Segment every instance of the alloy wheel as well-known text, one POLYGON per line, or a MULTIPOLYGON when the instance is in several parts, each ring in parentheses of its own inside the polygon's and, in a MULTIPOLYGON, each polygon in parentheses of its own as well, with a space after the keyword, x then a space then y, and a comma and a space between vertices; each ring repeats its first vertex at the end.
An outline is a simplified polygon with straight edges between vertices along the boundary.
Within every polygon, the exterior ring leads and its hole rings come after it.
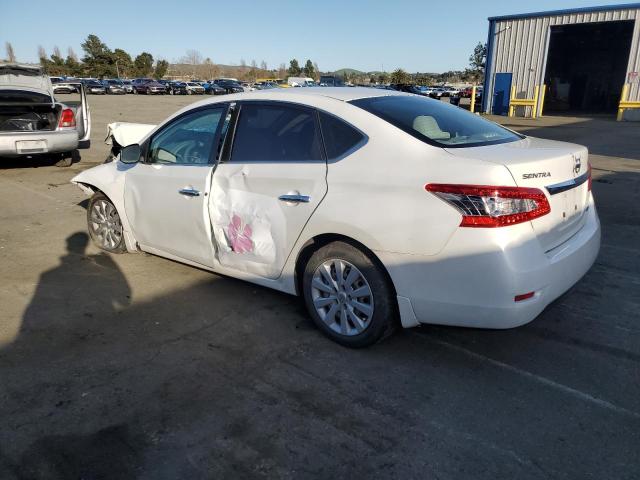
POLYGON ((320 318, 330 329, 339 334, 347 336, 359 335, 370 325, 374 310, 374 300, 372 291, 366 279, 360 270, 351 263, 341 259, 329 259, 322 263, 315 271, 312 278, 311 295, 314 307, 320 318))
POLYGON ((115 249, 121 243, 123 231, 121 221, 118 213, 113 204, 105 200, 98 200, 92 205, 90 214, 89 225, 95 238, 102 248, 109 250, 115 249))

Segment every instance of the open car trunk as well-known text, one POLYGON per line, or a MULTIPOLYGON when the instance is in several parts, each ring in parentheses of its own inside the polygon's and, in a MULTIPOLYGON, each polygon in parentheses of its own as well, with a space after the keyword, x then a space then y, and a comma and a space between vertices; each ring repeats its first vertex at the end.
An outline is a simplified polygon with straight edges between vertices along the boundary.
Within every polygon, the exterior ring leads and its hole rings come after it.
POLYGON ((0 131, 5 132, 12 132, 17 131, 21 132, 30 131, 51 131, 56 129, 58 122, 61 109, 59 105, 49 105, 19 105, 11 106, 3 105, 0 109, 0 131))

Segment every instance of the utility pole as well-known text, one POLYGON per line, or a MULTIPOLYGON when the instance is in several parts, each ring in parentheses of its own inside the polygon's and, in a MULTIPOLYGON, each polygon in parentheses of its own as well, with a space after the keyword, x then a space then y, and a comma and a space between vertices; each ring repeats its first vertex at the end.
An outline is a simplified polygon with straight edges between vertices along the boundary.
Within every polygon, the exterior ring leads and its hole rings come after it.
POLYGON ((118 63, 119 60, 117 59, 115 63, 116 64, 117 74, 117 78, 120 79, 120 77, 118 63))

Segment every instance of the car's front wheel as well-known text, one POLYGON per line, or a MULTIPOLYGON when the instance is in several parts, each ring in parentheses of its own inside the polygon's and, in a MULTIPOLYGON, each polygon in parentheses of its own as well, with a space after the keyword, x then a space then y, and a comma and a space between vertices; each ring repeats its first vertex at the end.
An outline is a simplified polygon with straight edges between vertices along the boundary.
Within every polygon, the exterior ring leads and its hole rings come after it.
POLYGON ((100 192, 96 192, 91 198, 87 210, 87 216, 88 230, 91 238, 98 247, 106 251, 113 253, 124 253, 126 249, 122 224, 118 211, 110 199, 100 192))
POLYGON ((398 323, 397 304, 390 281, 384 271, 365 253, 347 242, 337 241, 326 245, 313 253, 305 268, 302 281, 302 286, 305 303, 309 312, 319 329, 331 339, 345 346, 357 348, 371 345, 389 336, 395 329, 398 323))

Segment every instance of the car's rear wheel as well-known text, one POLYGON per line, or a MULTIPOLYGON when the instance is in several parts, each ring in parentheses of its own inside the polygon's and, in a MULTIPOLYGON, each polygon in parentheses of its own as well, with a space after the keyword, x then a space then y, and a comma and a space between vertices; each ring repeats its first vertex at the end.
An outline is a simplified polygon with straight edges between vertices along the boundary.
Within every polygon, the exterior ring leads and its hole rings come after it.
POLYGON ((98 191, 90 199, 87 211, 87 217, 88 229, 90 236, 95 244, 100 248, 111 253, 122 253, 126 251, 123 228, 119 214, 116 208, 108 197, 98 191))
POLYGON ((302 286, 305 303, 309 312, 319 329, 331 339, 342 345, 356 348, 369 346, 389 336, 397 327, 397 303, 390 282, 382 268, 375 263, 367 254, 349 243, 338 241, 326 245, 315 252, 307 262, 302 279, 302 286))

